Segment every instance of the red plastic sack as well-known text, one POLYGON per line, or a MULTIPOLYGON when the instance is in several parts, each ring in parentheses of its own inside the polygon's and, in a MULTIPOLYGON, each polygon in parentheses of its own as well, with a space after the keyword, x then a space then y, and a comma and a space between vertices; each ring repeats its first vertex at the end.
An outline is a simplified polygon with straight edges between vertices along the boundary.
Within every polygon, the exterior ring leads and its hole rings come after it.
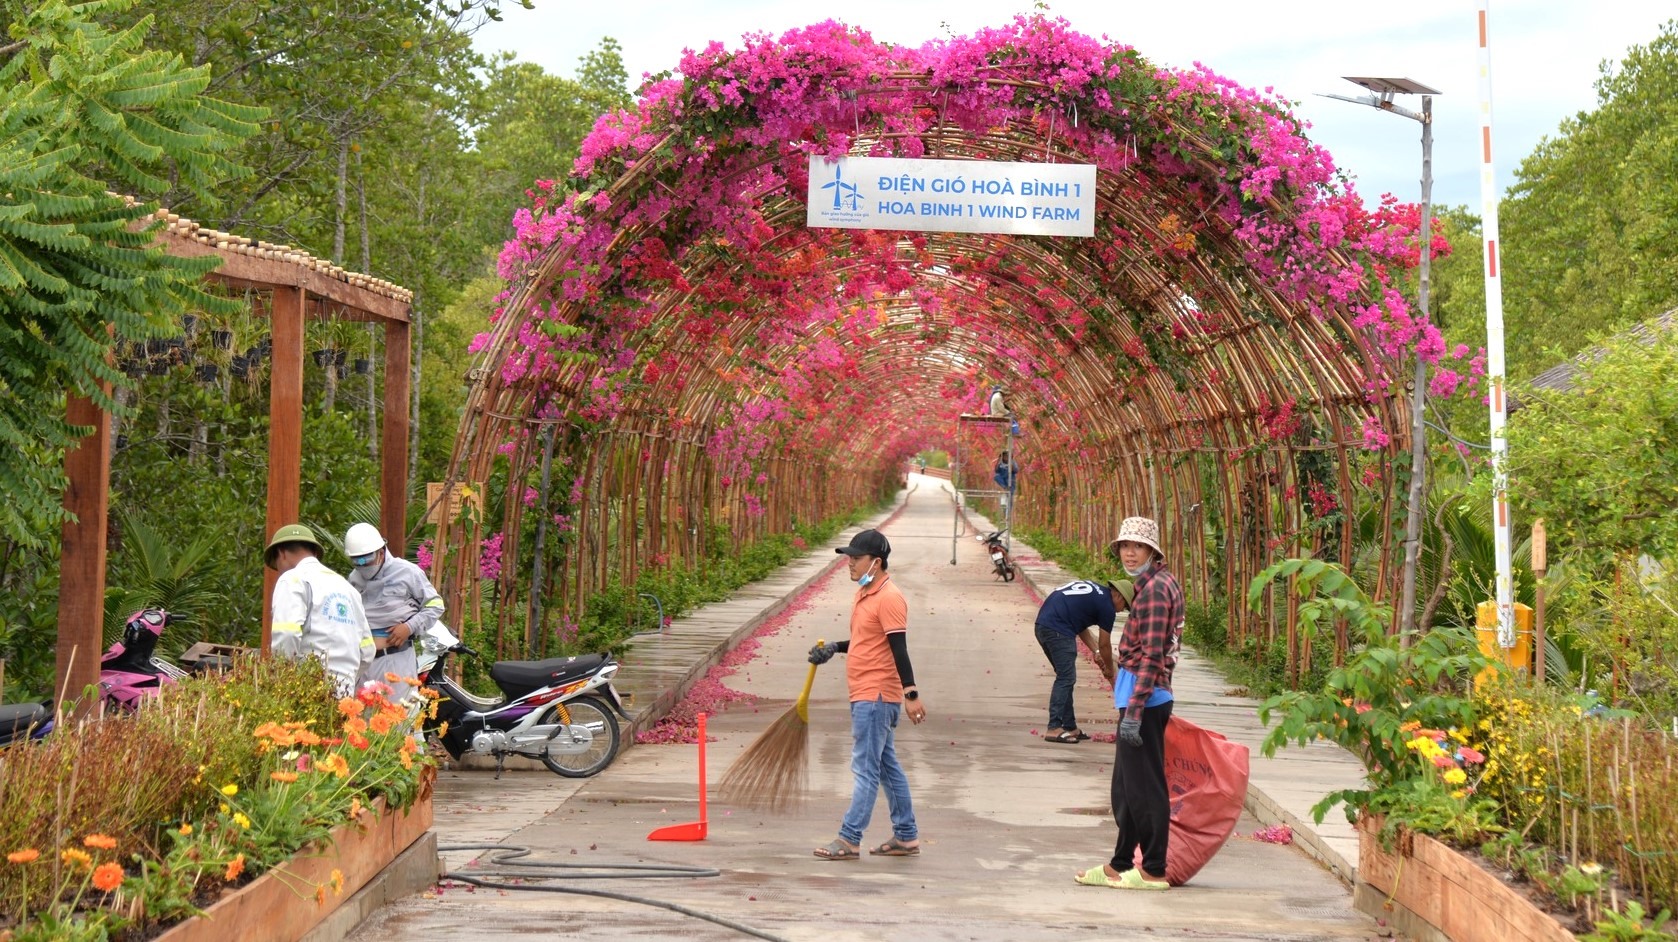
MULTIPOLYGON (((1211 860, 1232 834, 1241 815, 1249 777, 1249 748, 1174 715, 1165 729, 1165 767, 1171 811, 1166 876, 1172 886, 1185 884, 1211 860)), ((1140 849, 1135 862, 1141 866, 1140 849)))

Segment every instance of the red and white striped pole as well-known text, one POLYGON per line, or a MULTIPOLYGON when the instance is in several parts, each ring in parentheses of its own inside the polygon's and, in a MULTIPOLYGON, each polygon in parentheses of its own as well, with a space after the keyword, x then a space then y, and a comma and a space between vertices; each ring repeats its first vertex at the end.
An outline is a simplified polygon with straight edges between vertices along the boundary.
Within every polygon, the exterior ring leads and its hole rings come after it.
POLYGON ((1492 144, 1492 91, 1488 23, 1489 0, 1478 0, 1478 45, 1482 215, 1486 311, 1486 370, 1489 383, 1491 462, 1498 621, 1497 640, 1502 649, 1513 649, 1516 645, 1511 554, 1511 524, 1508 498, 1506 374, 1498 213, 1499 195, 1496 184, 1492 144))

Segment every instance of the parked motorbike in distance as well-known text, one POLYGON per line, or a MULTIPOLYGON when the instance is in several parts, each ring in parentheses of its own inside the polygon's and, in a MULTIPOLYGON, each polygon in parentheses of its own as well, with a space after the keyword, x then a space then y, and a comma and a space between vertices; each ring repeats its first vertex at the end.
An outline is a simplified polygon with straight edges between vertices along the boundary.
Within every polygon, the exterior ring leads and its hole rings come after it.
MULTIPOLYGON (((153 608, 134 612, 126 621, 122 639, 110 646, 101 658, 100 693, 106 707, 123 712, 133 712, 146 699, 157 694, 162 688, 188 676, 186 672, 153 654, 164 629, 175 620, 166 610, 153 608)), ((51 700, 35 703, 0 705, 0 747, 25 739, 38 740, 49 734, 53 726, 54 716, 51 700)))
POLYGON ((1008 527, 985 534, 976 536, 974 540, 984 543, 991 559, 994 574, 1007 582, 1013 581, 1016 575, 1015 568, 1003 537, 1008 531, 1008 527))
POLYGON ((498 698, 479 698, 447 675, 446 665, 450 653, 479 657, 478 653, 459 642, 434 653, 424 653, 418 667, 422 685, 438 693, 436 715, 425 722, 424 730, 429 737, 443 728, 439 741, 454 760, 470 753, 496 757, 498 778, 507 755, 539 759, 552 771, 564 777, 581 778, 597 775, 614 760, 621 738, 617 717, 630 718, 611 682, 620 665, 609 655, 601 654, 530 661, 500 661, 490 666, 489 674, 503 694, 498 698))

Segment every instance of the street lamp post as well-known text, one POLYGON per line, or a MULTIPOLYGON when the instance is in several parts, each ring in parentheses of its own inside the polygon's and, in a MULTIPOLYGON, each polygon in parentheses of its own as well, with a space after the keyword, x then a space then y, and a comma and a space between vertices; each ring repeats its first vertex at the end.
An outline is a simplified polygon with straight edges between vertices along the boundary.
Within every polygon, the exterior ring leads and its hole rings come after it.
MULTIPOLYGON (((1432 163, 1432 98, 1440 91, 1406 78, 1344 77, 1349 81, 1368 90, 1371 94, 1357 97, 1329 94, 1324 97, 1365 105, 1417 121, 1422 125, 1422 159, 1418 306, 1421 324, 1429 324, 1432 163), (1421 111, 1414 112, 1394 104, 1395 95, 1422 94, 1421 111)), ((1412 464, 1408 495, 1404 562, 1400 606, 1400 633, 1407 634, 1415 629, 1416 583, 1419 559, 1426 473, 1425 403, 1427 368, 1418 351, 1415 362, 1411 394, 1411 438, 1412 464)))

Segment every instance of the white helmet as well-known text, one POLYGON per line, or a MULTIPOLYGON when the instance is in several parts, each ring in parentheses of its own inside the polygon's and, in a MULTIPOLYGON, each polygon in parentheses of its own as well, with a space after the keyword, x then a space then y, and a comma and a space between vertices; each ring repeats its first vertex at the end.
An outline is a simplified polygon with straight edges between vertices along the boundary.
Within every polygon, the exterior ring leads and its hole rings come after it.
POLYGON ((375 526, 369 523, 358 523, 351 526, 345 535, 344 550, 346 555, 353 558, 371 554, 383 548, 388 544, 375 526))

